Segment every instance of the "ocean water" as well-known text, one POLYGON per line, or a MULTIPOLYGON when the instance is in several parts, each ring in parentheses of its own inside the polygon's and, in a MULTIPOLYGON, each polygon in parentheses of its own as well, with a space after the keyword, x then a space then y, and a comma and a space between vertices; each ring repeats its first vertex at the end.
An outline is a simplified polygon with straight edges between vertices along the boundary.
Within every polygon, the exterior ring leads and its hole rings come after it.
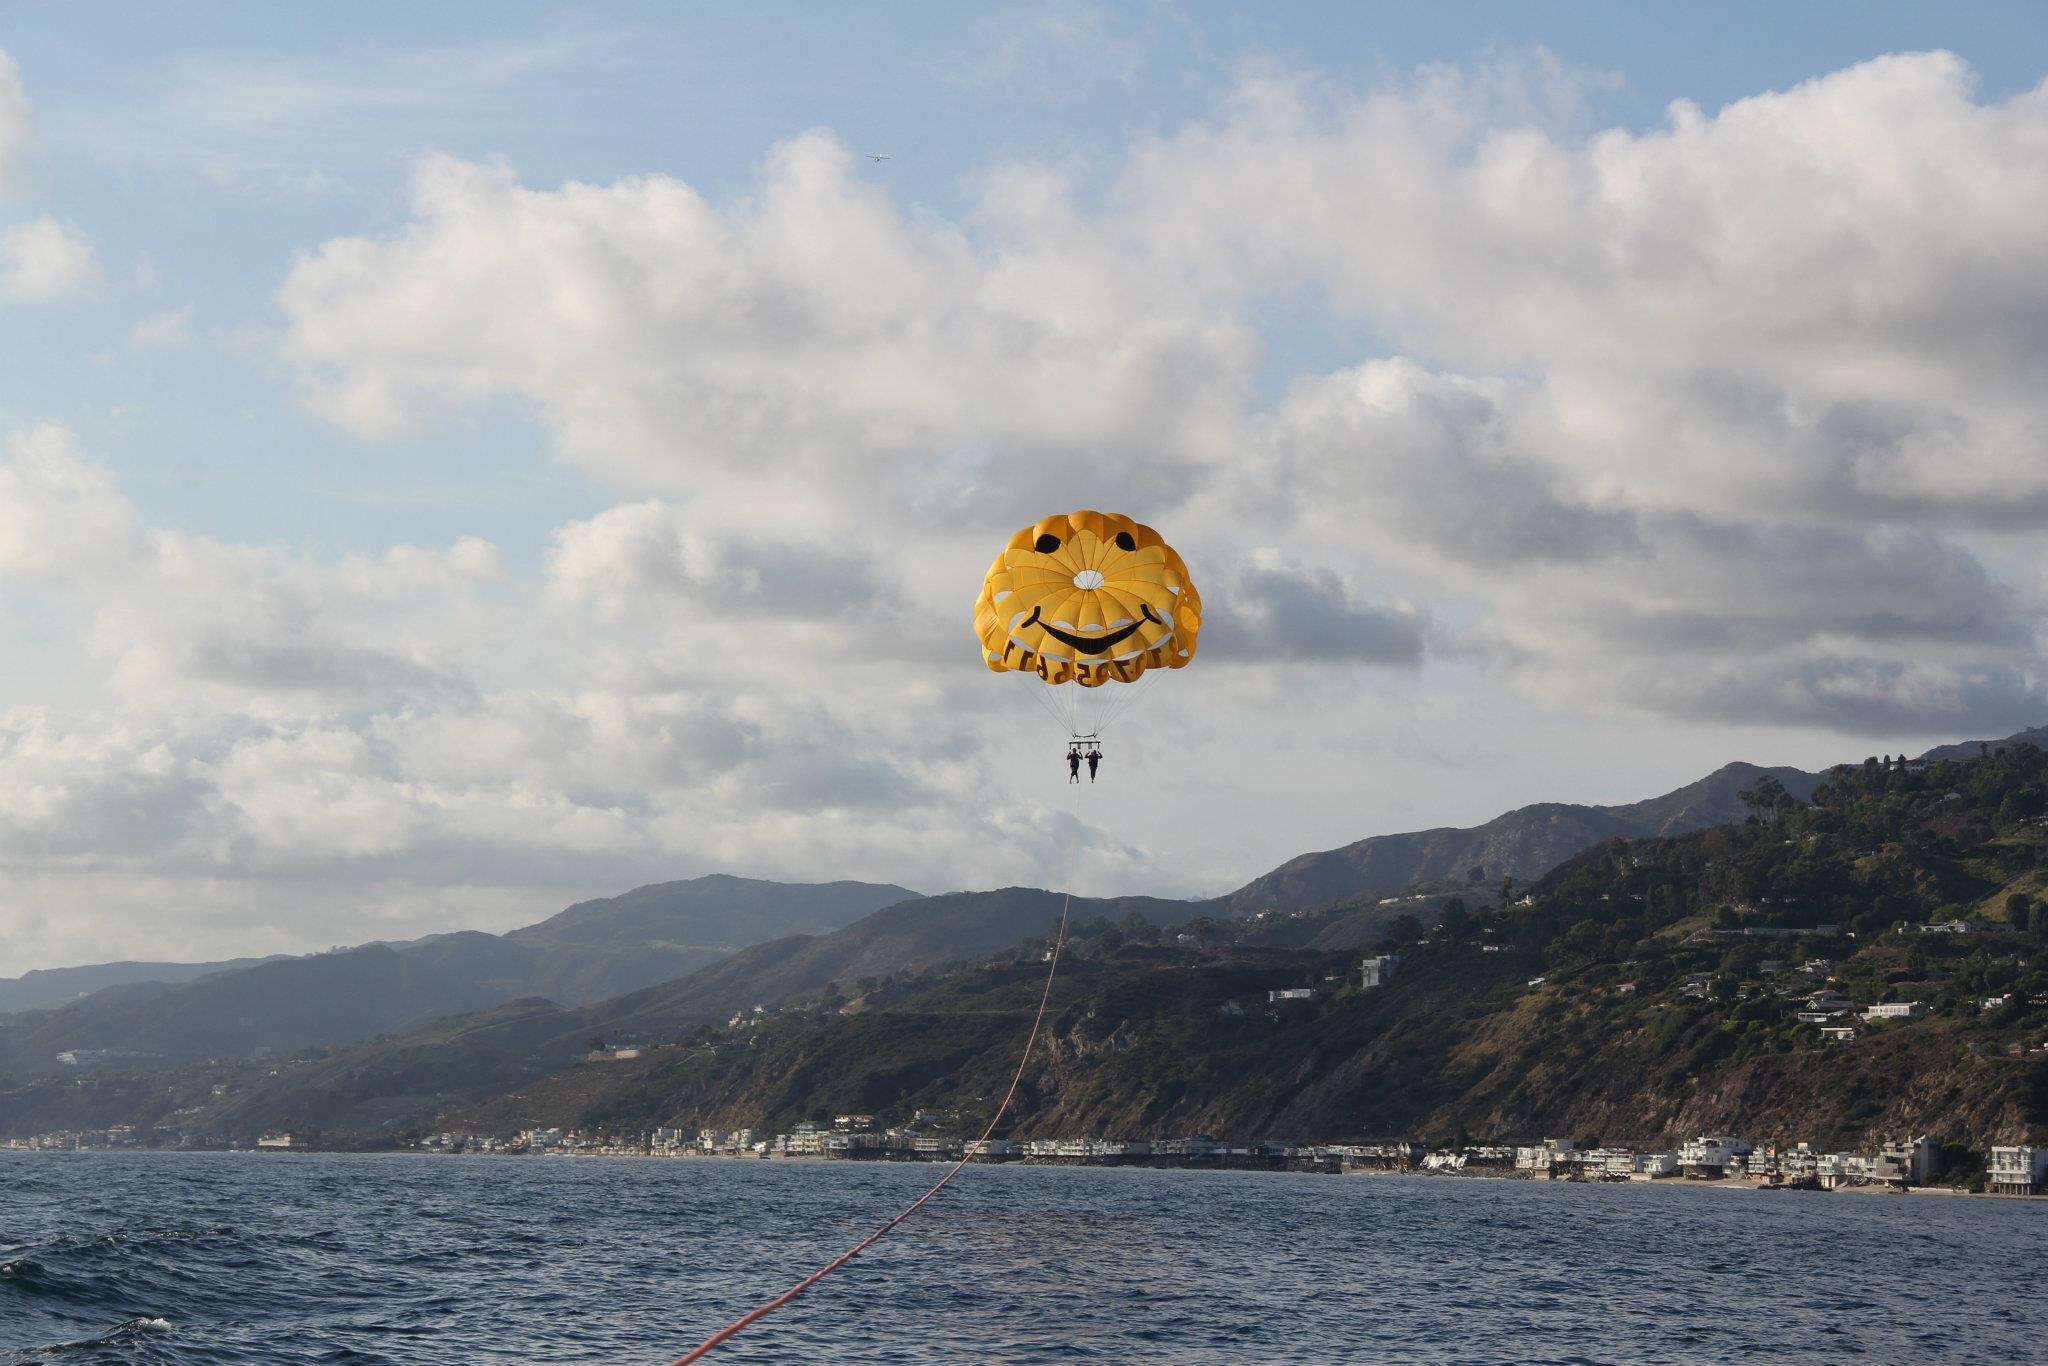
MULTIPOLYGON (((2041 1293, 2048 1205, 1914 1196, 1776 1193, 1710 1187, 1564 1186, 1498 1180, 977 1166, 862 1257, 711 1355, 725 1363, 1809 1362, 1850 1359, 1913 1362, 2048 1360, 2048 1297, 2041 1293)), ((438 1158, 408 1156, 0 1153, 0 1363, 664 1363, 848 1247, 937 1179, 938 1166, 695 1160, 438 1158)))

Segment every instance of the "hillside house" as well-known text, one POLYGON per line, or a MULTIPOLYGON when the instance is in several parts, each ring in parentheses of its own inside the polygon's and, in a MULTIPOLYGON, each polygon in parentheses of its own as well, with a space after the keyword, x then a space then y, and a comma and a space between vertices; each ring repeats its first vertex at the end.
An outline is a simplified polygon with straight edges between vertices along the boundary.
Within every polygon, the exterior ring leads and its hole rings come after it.
POLYGON ((1269 990, 1268 997, 1269 1004, 1285 1001, 1304 1001, 1314 998, 1314 988, 1292 988, 1288 989, 1269 990))
POLYGON ((1866 1007, 1862 1017, 1867 1020, 1888 1019, 1917 1020, 1928 1014, 1926 1005, 1919 1001, 1880 1003, 1866 1007))
POLYGON ((1401 965, 1401 955, 1385 954, 1364 959, 1360 964, 1361 984, 1362 989, 1374 989, 1389 982, 1401 965))

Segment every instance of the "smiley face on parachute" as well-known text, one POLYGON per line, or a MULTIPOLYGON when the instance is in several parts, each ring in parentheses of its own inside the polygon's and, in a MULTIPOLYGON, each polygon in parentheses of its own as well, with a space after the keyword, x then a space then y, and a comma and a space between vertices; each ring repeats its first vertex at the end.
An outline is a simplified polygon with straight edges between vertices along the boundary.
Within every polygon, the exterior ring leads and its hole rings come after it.
POLYGON ((1072 682, 1091 688, 1112 681, 1132 682, 1148 668, 1185 666, 1194 656, 1201 623, 1200 601, 1181 558, 1154 530, 1119 514, 1081 511, 1045 519, 1016 533, 991 566, 978 599, 975 628, 991 671, 1031 671, 1050 684, 1072 682))

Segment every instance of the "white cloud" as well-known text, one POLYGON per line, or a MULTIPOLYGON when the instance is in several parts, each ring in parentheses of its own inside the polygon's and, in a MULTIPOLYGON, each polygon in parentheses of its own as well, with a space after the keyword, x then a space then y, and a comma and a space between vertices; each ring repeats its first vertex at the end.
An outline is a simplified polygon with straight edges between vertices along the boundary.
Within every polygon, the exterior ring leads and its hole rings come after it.
MULTIPOLYGON (((453 906, 473 925, 533 919, 536 897, 559 902, 709 870, 955 886, 1042 880, 1054 860, 1098 891, 1126 886, 1150 856, 1132 840, 1105 841, 1027 801, 992 809, 989 745, 960 705, 957 680, 928 681, 896 644, 878 651, 857 619, 835 630, 805 614, 892 602, 858 560, 696 530, 666 504, 634 503, 560 529, 548 574, 527 582, 505 580, 496 547, 478 539, 341 557, 150 530, 60 428, 16 437, 0 490, 0 573, 76 614, 75 636, 105 680, 95 695, 0 711, 0 883, 28 912, 9 932, 28 962, 101 958, 111 937, 142 953, 238 952, 445 929, 453 906), (317 930, 278 909, 278 896, 327 908, 317 930)), ((958 603, 946 622, 957 659, 970 647, 958 603)))
POLYGON ((83 238, 46 215, 0 232, 0 302, 39 302, 64 298, 83 291, 98 281, 99 271, 92 248, 83 238))
POLYGON ((94 580, 125 568, 137 555, 136 515, 105 470, 82 459, 69 432, 57 426, 45 426, 12 435, 6 443, 6 459, 0 462, 0 585, 10 580, 94 580))
POLYGON ((29 105, 20 81, 18 67, 6 51, 0 48, 0 191, 6 190, 15 179, 18 165, 25 152, 30 133, 29 105))
POLYGON ((414 224, 393 239, 337 239, 297 265, 279 295, 290 322, 286 345, 321 411, 368 437, 405 430, 445 407, 511 394, 535 404, 572 455, 630 486, 682 491, 731 473, 832 485, 819 495, 842 500, 849 484, 885 482, 940 455, 989 482, 1043 495, 1100 450, 1119 451, 1124 487, 1160 497, 1160 484, 1213 457, 1246 385, 1252 356, 1246 331, 1177 301, 1100 251, 976 250, 957 228, 902 218, 880 191, 852 177, 847 153, 830 137, 813 133, 775 150, 757 198, 721 212, 683 183, 660 176, 543 192, 522 188, 507 169, 433 158, 414 179, 414 224))
MULTIPOLYGON (((299 263, 283 288, 288 350, 323 412, 372 437, 430 420, 438 410, 511 394, 536 406, 569 455, 626 487, 670 496, 561 530, 553 558, 555 600, 619 614, 648 599, 703 612, 739 574, 728 520, 752 520, 836 549, 931 621, 945 608, 919 568, 967 564, 1008 512, 1089 502, 1143 510, 1199 550, 1247 649, 1348 641, 1331 659, 1413 662, 1425 616, 1460 620, 1502 677, 1551 702, 1701 711, 1689 692, 1621 682, 1684 662, 1689 640, 1749 640, 1762 694, 1802 698, 1765 714, 1858 728, 1873 723, 1862 695, 1898 679, 1900 707, 1955 725, 2038 701, 2037 617, 1988 570, 1985 538, 2048 525, 2048 395, 2034 359, 2048 350, 2048 90, 1979 105, 1959 60, 1940 53, 1888 57, 1707 114, 1679 103, 1661 129, 1580 133, 1588 88, 1611 81, 1543 56, 1351 96, 1271 72, 1250 75, 1216 119, 1136 146, 1101 209, 1046 167, 996 167, 963 223, 906 217, 821 133, 778 147, 753 198, 723 209, 667 177, 529 190, 507 168, 433 159, 418 172, 411 224, 388 237, 338 239, 299 263), (1250 401, 1262 301, 1306 287, 1406 352, 1299 380, 1269 413, 1250 401), (1908 685, 1906 653, 1943 653, 1915 667, 2009 680, 1995 706, 1986 688, 1908 685), (1594 655, 1615 687, 1559 686, 1594 655), (1295 568, 1245 573, 1264 547, 1295 568)), ((847 604, 798 593, 781 611, 826 624, 847 604)))
POLYGON ((1122 839, 1020 790, 1033 696, 968 666, 968 600, 996 544, 1048 510, 1107 505, 1154 520, 1188 556, 1211 613, 1204 649, 1127 760, 1162 792, 1197 793, 1225 771, 1296 840, 1352 839, 1407 809, 1354 791, 1359 757, 1419 753, 1412 717, 1448 735, 1534 698, 1557 723, 1553 757, 1616 769, 1613 738, 1833 729, 1884 742, 2039 720, 2045 593, 2021 585, 2048 517, 2048 390, 2039 372, 2048 308, 2048 93, 1981 105, 1951 56, 1894 56, 1709 114, 1680 105, 1659 129, 1581 133, 1589 77, 1543 60, 1356 93, 1255 73, 1213 119, 1135 146, 1105 194, 1038 165, 993 167, 959 222, 904 208, 858 176, 828 133, 776 147, 744 200, 722 205, 667 175, 533 188, 504 166, 426 159, 398 227, 321 243, 282 282, 284 356, 317 409, 371 440, 509 399, 539 416, 565 456, 621 489, 619 505, 555 527, 536 576, 508 575, 488 541, 345 558, 143 528, 111 482, 51 430, 18 439, 0 473, 0 575, 74 609, 101 691, 0 724, 0 823, 9 882, 35 889, 45 952, 104 898, 212 898, 211 941, 281 934, 258 885, 302 892, 344 924, 444 928, 459 885, 593 892, 710 869, 949 886, 1065 880, 1092 891, 1209 889, 1260 870, 1244 833, 1190 816, 1194 796, 1120 811, 1122 839), (1274 301, 1304 297, 1387 354, 1337 354, 1265 405, 1255 384, 1274 301))
POLYGON ((1341 662, 1416 665, 1423 661, 1426 625, 1417 612, 1374 604, 1333 570, 1290 563, 1272 552, 1254 553, 1234 574, 1204 590, 1203 652, 1205 661, 1240 659, 1262 663, 1341 662))

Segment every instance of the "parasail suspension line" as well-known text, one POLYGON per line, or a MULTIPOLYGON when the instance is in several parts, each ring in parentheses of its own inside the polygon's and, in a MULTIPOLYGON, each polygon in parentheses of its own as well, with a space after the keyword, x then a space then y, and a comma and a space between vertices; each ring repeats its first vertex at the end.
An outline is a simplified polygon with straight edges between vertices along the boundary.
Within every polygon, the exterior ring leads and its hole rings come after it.
POLYGON ((980 1139, 965 1150, 961 1159, 923 1195, 840 1256, 783 1292, 705 1339, 695 1348, 675 1360, 670 1366, 688 1366, 757 1321, 784 1306, 882 1238, 939 1193, 970 1162, 978 1149, 984 1149, 1015 1097, 1029 1061, 1048 1006, 1050 993, 1066 938, 1071 899, 1071 891, 1064 892, 1062 910, 1037 1010, 1011 1083, 980 1139))

